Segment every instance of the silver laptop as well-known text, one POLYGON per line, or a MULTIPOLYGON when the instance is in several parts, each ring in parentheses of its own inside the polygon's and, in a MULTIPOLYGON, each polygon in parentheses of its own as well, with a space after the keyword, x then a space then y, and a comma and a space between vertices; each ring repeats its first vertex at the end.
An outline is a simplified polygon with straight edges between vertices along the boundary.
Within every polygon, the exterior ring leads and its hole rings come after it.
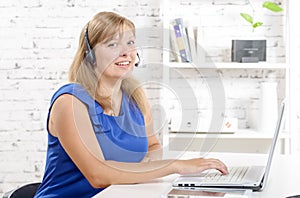
POLYGON ((279 112, 278 119, 274 135, 269 153, 268 160, 266 166, 232 167, 228 167, 230 173, 226 175, 222 175, 219 171, 212 169, 203 173, 195 175, 181 176, 176 179, 173 183, 173 187, 193 188, 201 187, 202 188, 221 188, 244 189, 251 189, 254 191, 261 191, 266 184, 268 177, 273 156, 281 125, 284 110, 285 106, 284 101, 281 105, 279 112))

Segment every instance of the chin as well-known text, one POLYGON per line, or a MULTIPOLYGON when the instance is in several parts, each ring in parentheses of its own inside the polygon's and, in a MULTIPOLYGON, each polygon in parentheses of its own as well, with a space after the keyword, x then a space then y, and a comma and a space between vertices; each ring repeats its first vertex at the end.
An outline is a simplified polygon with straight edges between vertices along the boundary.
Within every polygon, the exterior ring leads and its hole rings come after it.
POLYGON ((126 71, 128 72, 123 72, 122 74, 114 76, 117 77, 118 79, 122 79, 121 80, 129 78, 131 75, 132 77, 132 69, 130 70, 126 71))

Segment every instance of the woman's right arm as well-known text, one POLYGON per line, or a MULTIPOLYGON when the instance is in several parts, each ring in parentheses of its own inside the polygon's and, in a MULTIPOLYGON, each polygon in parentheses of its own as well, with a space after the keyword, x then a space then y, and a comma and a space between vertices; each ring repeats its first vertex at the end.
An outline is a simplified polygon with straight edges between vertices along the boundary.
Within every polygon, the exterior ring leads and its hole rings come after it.
POLYGON ((54 103, 50 114, 49 125, 49 130, 52 135, 58 137, 64 149, 69 156, 89 182, 94 188, 106 187, 112 184, 124 184, 137 183, 161 177, 175 173, 181 174, 198 173, 208 169, 217 169, 226 175, 227 171, 226 166, 220 161, 216 159, 207 159, 199 158, 187 160, 162 160, 138 163, 126 163, 114 161, 106 161, 103 156, 103 154, 95 136, 86 106, 74 96, 65 94, 58 98, 54 103))

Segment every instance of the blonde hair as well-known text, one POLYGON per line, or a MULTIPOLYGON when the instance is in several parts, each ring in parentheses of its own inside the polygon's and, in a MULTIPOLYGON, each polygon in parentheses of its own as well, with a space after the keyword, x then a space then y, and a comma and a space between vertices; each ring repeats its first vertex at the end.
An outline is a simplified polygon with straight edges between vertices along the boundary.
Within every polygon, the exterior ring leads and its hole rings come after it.
MULTIPOLYGON (((85 52, 87 50, 85 40, 85 32, 87 27, 89 43, 92 49, 97 43, 105 42, 117 33, 123 30, 124 26, 128 26, 133 32, 135 35, 135 26, 133 22, 129 20, 124 17, 112 12, 100 12, 93 17, 93 18, 82 30, 80 36, 79 42, 79 46, 74 59, 70 67, 69 72, 69 81, 82 85, 93 98, 104 108, 111 104, 111 98, 106 96, 102 96, 96 91, 99 84, 98 82, 99 80, 94 69, 91 65, 86 64, 84 60, 85 52)), ((145 116, 147 109, 146 98, 145 94, 139 84, 132 76, 122 80, 121 88, 137 105, 141 111, 145 116)))

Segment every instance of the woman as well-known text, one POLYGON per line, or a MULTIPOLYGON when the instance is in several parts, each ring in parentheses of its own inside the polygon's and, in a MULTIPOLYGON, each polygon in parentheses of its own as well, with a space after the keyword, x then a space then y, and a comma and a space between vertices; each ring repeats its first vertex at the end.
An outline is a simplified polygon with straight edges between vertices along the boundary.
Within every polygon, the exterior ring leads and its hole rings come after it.
POLYGON ((186 160, 158 160, 157 154, 161 150, 161 146, 153 131, 151 114, 148 102, 142 89, 131 75, 137 55, 135 44, 135 26, 130 20, 111 12, 100 12, 84 27, 81 33, 78 51, 70 68, 69 79, 71 83, 60 88, 53 96, 47 122, 48 138, 48 146, 45 173, 41 184, 35 197, 90 197, 98 193, 106 187, 112 184, 128 184, 141 182, 175 173, 181 174, 196 173, 213 168, 227 175, 227 167, 217 159, 205 159, 201 158, 186 160))

